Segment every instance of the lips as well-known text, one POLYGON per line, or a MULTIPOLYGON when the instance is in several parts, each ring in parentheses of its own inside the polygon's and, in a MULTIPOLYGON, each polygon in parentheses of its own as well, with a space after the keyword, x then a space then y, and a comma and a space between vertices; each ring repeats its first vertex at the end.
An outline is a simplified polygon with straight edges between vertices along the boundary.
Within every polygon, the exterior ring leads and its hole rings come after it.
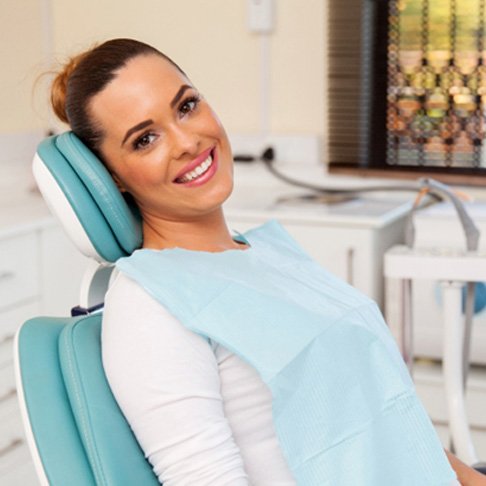
POLYGON ((203 178, 210 172, 212 167, 215 163, 214 156, 214 147, 211 147, 203 152, 195 159, 185 166, 176 176, 173 181, 175 183, 182 184, 186 184, 197 181, 199 178, 203 178))

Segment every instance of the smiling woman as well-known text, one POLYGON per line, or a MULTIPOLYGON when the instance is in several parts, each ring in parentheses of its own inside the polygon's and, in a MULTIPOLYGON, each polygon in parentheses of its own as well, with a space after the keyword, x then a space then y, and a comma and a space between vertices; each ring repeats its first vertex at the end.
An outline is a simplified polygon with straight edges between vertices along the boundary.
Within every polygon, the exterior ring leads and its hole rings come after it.
MULTIPOLYGON (((144 55, 130 59, 106 88, 94 96, 89 104, 89 110, 103 136, 98 145, 98 151, 113 175, 121 191, 132 195, 142 214, 144 241, 144 247, 158 248, 189 245, 183 232, 172 227, 197 217, 202 224, 220 228, 219 233, 222 245, 234 246, 234 242, 225 226, 221 208, 232 189, 232 157, 228 138, 218 119, 206 101, 181 71, 161 56, 153 55, 144 55)), ((198 249, 194 233, 190 237, 192 248, 198 249)))
POLYGON ((233 186, 231 149, 224 129, 204 97, 175 63, 153 48, 134 40, 110 40, 77 58, 57 77, 52 96, 57 113, 104 162, 120 190, 135 200, 142 216, 143 248, 117 262, 118 273, 106 296, 102 330, 103 364, 114 395, 160 481, 167 486, 179 485, 286 486, 360 485, 367 486, 395 485, 434 486, 455 484, 455 476, 416 394, 405 366, 374 302, 320 268, 275 221, 238 236, 227 229, 222 207, 233 186))

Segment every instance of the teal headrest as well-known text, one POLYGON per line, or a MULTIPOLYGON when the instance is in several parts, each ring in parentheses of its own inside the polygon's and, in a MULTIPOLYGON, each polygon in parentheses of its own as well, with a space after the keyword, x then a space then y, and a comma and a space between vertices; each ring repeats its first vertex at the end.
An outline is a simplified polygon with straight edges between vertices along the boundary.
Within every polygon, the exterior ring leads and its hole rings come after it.
MULTIPOLYGON (((37 154, 41 164, 45 166, 72 209, 81 228, 96 251, 98 259, 113 262, 119 258, 130 254, 142 245, 141 219, 137 208, 134 203, 127 202, 116 186, 108 171, 99 159, 71 131, 43 140, 38 148, 37 154)), ((71 237, 81 234, 65 226, 73 226, 72 218, 64 218, 62 213, 70 212, 60 200, 57 188, 51 189, 50 177, 44 177, 43 168, 35 171, 37 181, 44 197, 49 205, 59 217, 71 237), (50 179, 47 183, 39 179, 50 179)), ((38 159, 34 164, 40 164, 38 159)))

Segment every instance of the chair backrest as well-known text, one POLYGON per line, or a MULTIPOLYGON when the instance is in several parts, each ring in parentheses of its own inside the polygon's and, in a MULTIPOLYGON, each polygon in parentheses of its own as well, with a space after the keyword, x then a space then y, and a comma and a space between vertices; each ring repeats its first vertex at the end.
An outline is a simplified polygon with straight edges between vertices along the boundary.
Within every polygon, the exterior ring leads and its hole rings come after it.
MULTIPOLYGON (((15 363, 19 400, 28 442, 41 483, 53 486, 128 485, 150 485, 159 483, 114 399, 106 379, 102 365, 100 339, 101 313, 78 318, 58 318, 40 317, 27 321, 18 331, 15 343, 15 363)), ((33 163, 34 175, 44 198, 80 251, 104 265, 130 254, 141 245, 141 226, 137 209, 123 198, 106 169, 93 153, 87 149, 73 133, 69 132, 43 140, 39 147, 33 163)))
POLYGON ((92 486, 154 485, 159 483, 121 412, 111 392, 102 367, 100 343, 101 313, 75 318, 58 318, 40 317, 27 321, 17 334, 16 347, 16 366, 22 414, 29 442, 41 483, 53 486, 92 486))

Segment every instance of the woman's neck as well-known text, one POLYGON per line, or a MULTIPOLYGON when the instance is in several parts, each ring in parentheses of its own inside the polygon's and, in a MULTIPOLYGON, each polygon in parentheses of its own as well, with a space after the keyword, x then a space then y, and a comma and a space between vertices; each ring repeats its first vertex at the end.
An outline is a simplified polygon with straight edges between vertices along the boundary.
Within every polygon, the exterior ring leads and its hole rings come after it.
POLYGON ((222 211, 218 211, 217 213, 198 218, 190 219, 182 221, 168 220, 156 218, 144 218, 143 227, 143 248, 155 249, 174 248, 176 247, 190 250, 214 252, 224 251, 230 249, 244 249, 245 245, 234 241, 228 228, 222 211))

